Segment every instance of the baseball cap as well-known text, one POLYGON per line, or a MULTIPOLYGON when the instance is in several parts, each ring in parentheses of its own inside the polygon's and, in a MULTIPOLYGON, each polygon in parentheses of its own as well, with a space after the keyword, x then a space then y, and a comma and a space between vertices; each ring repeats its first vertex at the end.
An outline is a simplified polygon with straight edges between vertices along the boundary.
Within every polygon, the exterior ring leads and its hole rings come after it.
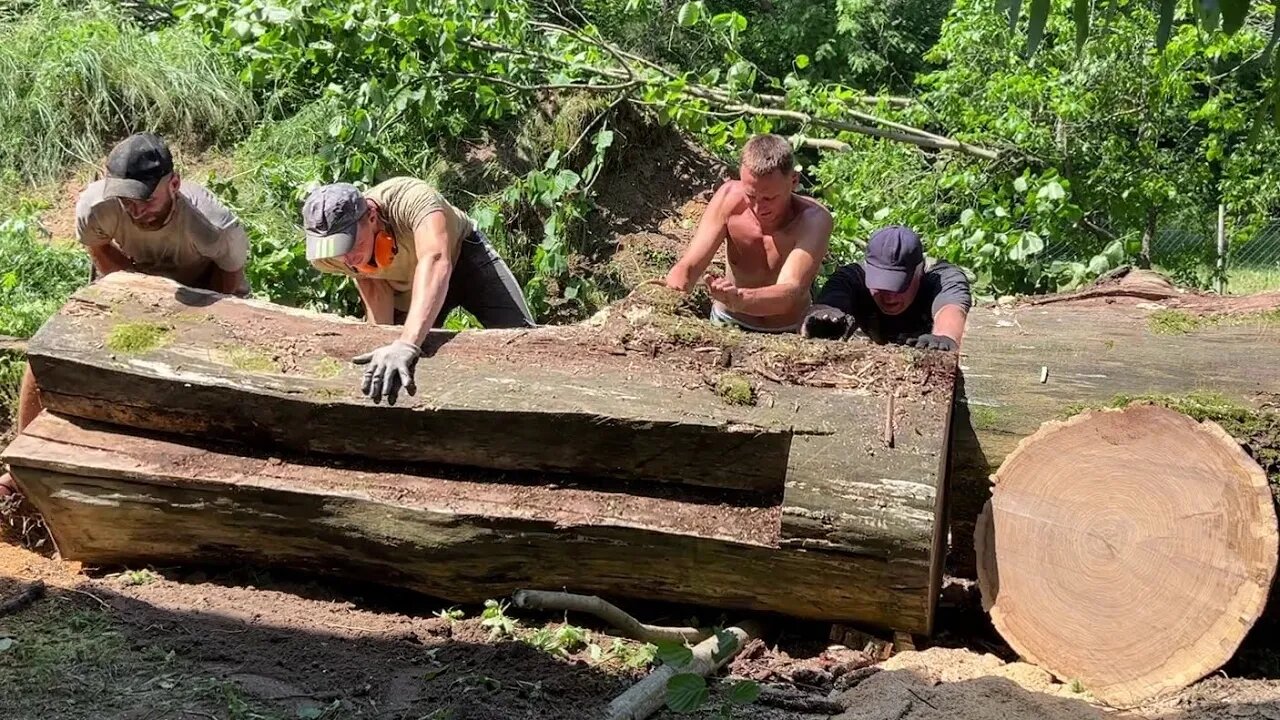
POLYGON ((309 194, 302 209, 306 242, 306 256, 308 261, 336 257, 346 254, 354 247, 358 221, 366 212, 367 202, 357 187, 347 183, 337 183, 317 187, 309 194))
POLYGON ((173 159, 167 144, 159 136, 149 133, 138 133, 128 137, 115 146, 107 157, 103 194, 105 198, 122 198, 145 200, 151 196, 161 181, 173 171, 173 159))
POLYGON ((909 288, 915 269, 925 261, 920 235, 905 226, 894 225, 877 230, 871 237, 866 250, 865 273, 866 284, 869 289, 902 292, 909 288))

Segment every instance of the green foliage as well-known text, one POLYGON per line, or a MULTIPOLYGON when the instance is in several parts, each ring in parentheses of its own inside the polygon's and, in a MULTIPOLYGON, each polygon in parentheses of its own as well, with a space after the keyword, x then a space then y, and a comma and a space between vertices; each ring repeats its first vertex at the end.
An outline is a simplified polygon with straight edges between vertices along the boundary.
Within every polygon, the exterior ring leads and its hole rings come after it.
POLYGON ((139 586, 151 584, 160 579, 156 574, 147 569, 141 570, 127 571, 122 575, 123 583, 127 586, 139 586))
POLYGON ((446 620, 450 622, 461 620, 465 617, 465 613, 461 608, 452 607, 451 608, 439 610, 433 613, 435 617, 446 620))
POLYGON ((651 666, 657 657, 657 646, 650 643, 632 643, 619 639, 615 639, 613 645, 601 658, 600 662, 615 659, 625 667, 632 669, 642 669, 651 666))
POLYGON ((46 182, 58 179, 68 162, 79 161, 94 167, 109 144, 133 131, 148 130, 166 133, 171 139, 198 142, 234 135, 256 116, 255 106, 218 54, 203 46, 198 35, 185 28, 165 28, 149 33, 127 21, 119 12, 102 3, 76 7, 46 0, 16 22, 0 24, 0 119, 0 176, 27 182, 46 182))
POLYGON ((78 247, 44 242, 38 238, 39 226, 34 207, 22 207, 12 216, 0 222, 0 334, 28 338, 51 316, 59 309, 73 291, 89 282, 89 262, 87 253, 78 247))
POLYGON ((668 708, 678 713, 690 713, 702 707, 707 701, 709 697, 709 692, 705 677, 694 673, 679 673, 668 678, 666 694, 666 704, 668 708))
MULTIPOLYGON (((899 221, 923 233, 930 254, 969 268, 981 293, 1000 294, 1070 289, 1141 255, 1144 234, 1152 240, 1192 219, 1209 216, 1221 200, 1232 210, 1231 227, 1258 228, 1280 204, 1280 173, 1269 160, 1280 148, 1275 129, 1257 119, 1272 82, 1257 60, 1269 39, 1252 24, 1233 36, 1200 37, 1191 26, 1181 25, 1162 55, 1154 51, 1151 36, 1159 19, 1144 3, 1118 0, 1118 16, 1107 20, 1107 30, 1078 48, 1068 0, 1055 0, 1045 17, 1044 40, 1030 63, 1004 21, 982 0, 957 0, 929 59, 941 68, 920 78, 922 106, 897 113, 906 122, 936 125, 965 140, 987 146, 1012 148, 999 163, 957 155, 924 156, 909 147, 849 137, 854 153, 825 156, 815 169, 837 221, 832 253, 840 260, 853 259, 873 227, 899 221)), ((1202 284, 1213 281, 1204 243, 1152 259, 1184 281, 1202 284)))
POLYGON ((590 641, 590 633, 585 629, 565 623, 554 628, 547 626, 541 627, 532 631, 523 638, 525 642, 538 649, 548 653, 565 657, 587 645, 590 641))
POLYGON ((505 637, 514 637, 517 625, 515 620, 506 615, 508 604, 499 602, 491 599, 485 601, 481 617, 481 626, 489 629, 491 640, 505 637))

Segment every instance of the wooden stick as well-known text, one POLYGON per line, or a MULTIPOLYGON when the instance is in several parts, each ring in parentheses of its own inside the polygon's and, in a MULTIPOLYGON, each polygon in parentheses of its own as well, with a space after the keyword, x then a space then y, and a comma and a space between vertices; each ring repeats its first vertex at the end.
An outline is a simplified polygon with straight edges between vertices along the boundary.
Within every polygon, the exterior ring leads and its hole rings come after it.
POLYGON ((9 614, 19 611, 44 596, 46 588, 45 583, 41 580, 36 580, 14 596, 0 603, 0 617, 9 614))
POLYGON ((610 703, 607 715, 608 720, 644 720, 665 705, 667 685, 670 678, 680 673, 694 673, 704 677, 716 671, 729 661, 753 638, 762 634, 762 627, 756 622, 748 621, 726 629, 727 633, 734 637, 736 644, 722 652, 719 637, 713 636, 703 641, 693 648, 693 657, 687 666, 678 667, 663 664, 610 703))
POLYGON ((895 406, 896 388, 889 395, 887 404, 887 408, 883 433, 883 439, 887 447, 893 448, 894 444, 894 424, 895 406))
POLYGON ((699 642, 711 637, 712 632, 690 627, 667 627, 644 624, 616 606, 598 597, 571 593, 528 590, 522 589, 513 593, 513 603, 517 608, 584 612, 595 616, 607 622, 628 637, 645 642, 699 642))

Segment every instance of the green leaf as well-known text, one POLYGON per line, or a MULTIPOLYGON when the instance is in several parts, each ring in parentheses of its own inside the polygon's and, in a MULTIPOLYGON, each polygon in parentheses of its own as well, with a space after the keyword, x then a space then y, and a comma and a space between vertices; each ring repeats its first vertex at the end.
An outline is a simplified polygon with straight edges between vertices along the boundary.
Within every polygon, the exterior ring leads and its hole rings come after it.
POLYGON ((1028 231, 1023 233, 1017 247, 1020 252, 1022 258, 1026 258, 1041 252, 1044 250, 1044 241, 1040 236, 1032 232, 1028 231))
POLYGON ((1066 194, 1064 189, 1061 184, 1056 181, 1050 181, 1038 191, 1037 196, 1039 199, 1060 200, 1064 198, 1066 194))
POLYGON ((1076 47, 1078 53, 1081 50, 1087 39, 1090 30, 1091 0, 1074 0, 1073 11, 1074 20, 1076 27, 1076 47))
POLYGON ((687 713, 695 711, 705 703, 709 694, 706 680, 702 676, 692 673, 681 673, 671 677, 667 683, 667 694, 666 703, 668 708, 677 713, 687 713))
POLYGON ((1220 0, 1222 15, 1222 28, 1225 33, 1232 35, 1242 28, 1247 17, 1251 0, 1220 0))
POLYGON ((0 652, 9 651, 15 644, 15 639, 8 637, 0 638, 0 652))
POLYGON ((960 225, 967 227, 971 223, 976 213, 970 208, 966 208, 961 214, 960 219, 960 225))
POLYGON ((802 70, 806 68, 810 65, 810 59, 808 55, 803 54, 796 56, 795 61, 794 61, 797 68, 802 70))
POLYGON ((1029 21, 1026 54, 1028 58, 1034 56, 1042 40, 1051 5, 1051 0, 1032 0, 1029 21))
POLYGON ((671 665, 678 668, 686 666, 692 661, 693 657, 692 649, 683 644, 674 642, 663 642, 657 644, 656 657, 664 664, 671 665))
POLYGON ((1013 184, 1014 188, 1017 192, 1026 192, 1028 189, 1028 183, 1025 177, 1019 176, 1021 177, 1016 178, 1013 184))
POLYGON ((698 1, 690 1, 683 4, 678 13, 678 22, 681 27, 691 27, 697 23, 700 18, 702 9, 702 2, 698 1))
POLYGON ((613 144, 614 139, 614 135, 613 131, 605 129, 600 131, 595 138, 595 147, 597 152, 602 152, 613 144))
POLYGON ((727 694, 727 697, 730 703, 740 705, 748 705, 754 703, 758 698, 761 691, 761 687, 757 682, 749 680, 735 682, 730 688, 727 694))
POLYGON ((1176 4, 1179 0, 1161 0, 1159 25, 1157 30, 1156 45, 1158 51, 1163 51, 1167 44, 1170 37, 1176 4))
POLYGON ((316 720, 324 715, 325 711, 324 709, 315 707, 304 707, 296 710, 296 716, 302 720, 316 720))
POLYGON ((728 657, 732 656, 739 648, 739 638, 734 634, 724 629, 719 629, 714 633, 718 641, 716 650, 713 654, 713 661, 718 663, 728 657))

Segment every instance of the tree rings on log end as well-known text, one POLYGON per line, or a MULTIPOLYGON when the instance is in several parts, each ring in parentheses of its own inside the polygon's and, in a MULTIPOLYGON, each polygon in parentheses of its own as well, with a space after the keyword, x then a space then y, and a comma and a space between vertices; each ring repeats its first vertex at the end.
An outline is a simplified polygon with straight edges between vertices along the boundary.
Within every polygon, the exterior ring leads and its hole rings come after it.
POLYGON ((1062 422, 1050 422, 1020 442, 995 474, 992 496, 980 517, 975 538, 980 588, 996 629, 1019 654, 1063 679, 1080 681, 1100 701, 1127 708, 1188 685, 1226 664, 1263 610, 1277 563, 1277 521, 1264 472, 1221 427, 1164 408, 1143 405, 1121 410, 1087 412, 1062 422))

